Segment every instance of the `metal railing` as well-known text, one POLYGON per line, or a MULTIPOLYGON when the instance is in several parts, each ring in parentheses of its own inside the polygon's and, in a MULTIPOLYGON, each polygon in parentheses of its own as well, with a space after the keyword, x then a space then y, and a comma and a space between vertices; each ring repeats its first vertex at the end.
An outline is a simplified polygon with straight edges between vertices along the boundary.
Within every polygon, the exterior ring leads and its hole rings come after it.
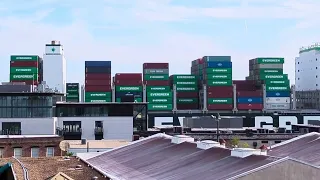
POLYGON ((18 164, 19 163, 23 170, 24 180, 29 180, 29 176, 28 171, 27 169, 19 159, 13 156, 14 159, 17 160, 18 164))

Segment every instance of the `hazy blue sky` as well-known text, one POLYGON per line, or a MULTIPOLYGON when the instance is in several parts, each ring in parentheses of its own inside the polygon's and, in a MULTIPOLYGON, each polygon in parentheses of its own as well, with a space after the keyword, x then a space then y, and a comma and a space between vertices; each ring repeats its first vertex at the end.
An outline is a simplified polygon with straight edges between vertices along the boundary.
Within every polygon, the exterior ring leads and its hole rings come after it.
POLYGON ((248 60, 257 56, 263 57, 278 56, 285 57, 285 72, 289 73, 290 79, 294 80, 294 57, 298 56, 298 51, 301 46, 311 44, 320 40, 320 0, 186 0, 95 0, 91 1, 77 0, 0 0, 0 34, 1 46, 0 51, 1 81, 8 81, 9 75, 9 55, 14 54, 37 54, 42 55, 44 51, 44 45, 52 40, 60 40, 64 47, 67 60, 68 82, 83 82, 84 76, 84 60, 112 60, 112 73, 123 72, 142 72, 142 62, 170 62, 170 73, 190 73, 191 61, 205 55, 231 55, 233 62, 233 79, 243 79, 248 73, 248 60))

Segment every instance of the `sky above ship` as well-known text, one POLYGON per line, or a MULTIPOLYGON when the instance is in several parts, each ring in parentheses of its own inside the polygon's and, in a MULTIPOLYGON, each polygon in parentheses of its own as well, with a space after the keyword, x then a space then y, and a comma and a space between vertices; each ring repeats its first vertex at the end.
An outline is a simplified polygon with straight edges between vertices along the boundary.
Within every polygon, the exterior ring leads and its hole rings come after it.
POLYGON ((92 1, 60 0, 0 0, 0 38, 1 42, 0 55, 0 81, 4 82, 9 80, 9 64, 11 54, 32 55, 36 54, 42 56, 46 44, 53 40, 58 40, 63 44, 67 61, 67 81, 84 83, 84 61, 99 61, 108 60, 112 61, 112 73, 131 72, 142 72, 142 63, 147 62, 170 62, 170 74, 189 74, 192 60, 207 55, 232 55, 233 67, 233 79, 244 79, 248 74, 248 60, 257 57, 285 57, 284 72, 289 74, 289 78, 294 82, 295 57, 299 56, 299 47, 307 46, 320 41, 320 23, 319 19, 320 9, 320 0, 314 0, 96 0, 92 1))

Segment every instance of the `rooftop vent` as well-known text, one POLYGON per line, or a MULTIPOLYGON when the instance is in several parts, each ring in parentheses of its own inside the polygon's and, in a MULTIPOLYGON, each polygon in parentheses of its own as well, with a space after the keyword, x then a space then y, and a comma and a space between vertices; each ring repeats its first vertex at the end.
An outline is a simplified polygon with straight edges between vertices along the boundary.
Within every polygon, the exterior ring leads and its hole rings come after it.
POLYGON ((194 142, 194 138, 184 135, 177 135, 173 136, 173 137, 171 141, 171 143, 178 144, 185 142, 194 142))
POLYGON ((260 149, 244 148, 233 148, 231 152, 231 156, 243 158, 247 157, 251 155, 267 155, 267 152, 265 151, 260 150, 260 149))
POLYGON ((203 140, 205 141, 201 141, 197 142, 197 148, 206 150, 207 149, 215 147, 222 147, 219 142, 208 140, 203 140))
POLYGON ((92 180, 97 180, 98 178, 99 177, 95 176, 90 179, 92 180))

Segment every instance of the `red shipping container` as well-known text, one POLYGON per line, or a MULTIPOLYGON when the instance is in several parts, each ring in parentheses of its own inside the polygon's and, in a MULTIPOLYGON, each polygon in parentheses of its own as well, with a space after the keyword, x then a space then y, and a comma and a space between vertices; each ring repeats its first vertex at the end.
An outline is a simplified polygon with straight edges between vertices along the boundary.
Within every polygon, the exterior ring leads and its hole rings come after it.
POLYGON ((170 81, 166 80, 161 81, 155 80, 151 80, 147 81, 144 81, 144 84, 148 86, 169 86, 170 85, 170 81))
POLYGON ((207 107, 208 110, 232 110, 233 108, 233 104, 208 104, 207 107))
POLYGON ((117 80, 113 83, 115 83, 115 85, 120 86, 142 86, 142 80, 117 80))
POLYGON ((85 86, 85 91, 88 92, 107 92, 111 91, 111 86, 109 85, 110 86, 105 85, 107 86, 85 86))
POLYGON ((238 104, 237 107, 238 110, 262 110, 263 108, 263 104, 238 104))
POLYGON ((168 69, 169 67, 169 63, 144 63, 143 65, 143 69, 168 69))
POLYGON ((207 86, 207 92, 218 92, 229 91, 233 91, 233 86, 207 86))
POLYGON ((177 104, 177 109, 180 110, 190 110, 199 109, 199 105, 197 104, 177 104))
POLYGON ((87 85, 90 86, 111 86, 111 80, 86 80, 85 83, 86 87, 87 85))
POLYGON ((138 80, 142 80, 142 73, 119 73, 115 74, 115 80, 133 80, 131 79, 138 80))
POLYGON ((207 98, 232 98, 233 96, 233 91, 223 91, 219 92, 207 92, 207 98))
POLYGON ((24 80, 13 80, 10 82, 20 82, 18 83, 23 82, 27 85, 37 85, 40 83, 38 81, 26 80, 28 81, 24 80))
POLYGON ((258 90, 256 91, 237 91, 237 97, 261 97, 263 96, 263 92, 262 90, 258 90))
POLYGON ((10 61, 10 67, 38 67, 38 62, 36 61, 10 61))
POLYGON ((178 97, 176 98, 198 98, 199 97, 199 93, 197 92, 177 92, 176 96, 178 97))
POLYGON ((96 74, 97 73, 93 74, 87 73, 85 75, 85 80, 111 80, 111 74, 104 73, 96 74))
POLYGON ((235 80, 234 79, 233 84, 240 85, 253 85, 257 82, 256 81, 252 80, 235 80))

